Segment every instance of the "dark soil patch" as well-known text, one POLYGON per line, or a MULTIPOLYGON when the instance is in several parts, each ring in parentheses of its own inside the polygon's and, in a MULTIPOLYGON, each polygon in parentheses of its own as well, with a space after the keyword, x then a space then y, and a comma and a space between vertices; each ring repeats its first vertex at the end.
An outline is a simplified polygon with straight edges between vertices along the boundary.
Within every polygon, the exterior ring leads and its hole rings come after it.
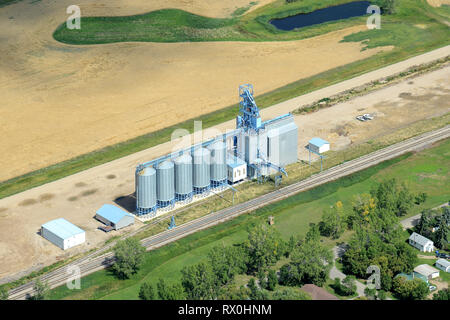
POLYGON ((86 197, 84 196, 88 196, 94 194, 99 190, 97 189, 90 189, 92 190, 87 190, 81 193, 81 196, 86 197))
POLYGON ((115 179, 116 177, 116 175, 112 174, 110 174, 105 177, 108 179, 115 179))
POLYGON ((55 195, 50 193, 46 193, 41 195, 40 194, 39 201, 42 202, 50 200, 55 197, 55 195))
POLYGON ((38 202, 34 199, 26 199, 19 203, 19 206, 27 206, 32 205, 37 203, 38 202))
POLYGON ((75 186, 78 187, 82 187, 87 186, 87 184, 83 182, 78 182, 80 183, 76 183, 75 186))
POLYGON ((412 94, 408 92, 403 92, 399 94, 399 97, 402 98, 406 99, 407 98, 411 98, 412 94))

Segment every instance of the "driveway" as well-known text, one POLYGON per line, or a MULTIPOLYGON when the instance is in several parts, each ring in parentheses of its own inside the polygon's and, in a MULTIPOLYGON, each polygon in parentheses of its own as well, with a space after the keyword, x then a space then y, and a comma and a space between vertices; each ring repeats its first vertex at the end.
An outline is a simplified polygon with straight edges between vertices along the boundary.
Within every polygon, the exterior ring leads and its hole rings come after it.
MULTIPOLYGON (((400 221, 404 229, 408 229, 412 228, 418 224, 419 223, 421 214, 417 214, 417 215, 410 217, 400 221)), ((432 209, 435 209, 445 207, 449 205, 449 203, 445 203, 441 205, 434 208, 432 209)))
MULTIPOLYGON (((334 261, 336 261, 336 259, 341 258, 345 252, 347 246, 348 245, 344 244, 343 245, 339 245, 334 247, 333 250, 334 257, 334 261)), ((334 280, 336 278, 343 279, 347 276, 344 273, 337 269, 335 265, 334 264, 331 270, 330 269, 329 277, 334 280)), ((364 290, 366 286, 360 282, 356 280, 357 292, 358 296, 364 296, 364 290)))

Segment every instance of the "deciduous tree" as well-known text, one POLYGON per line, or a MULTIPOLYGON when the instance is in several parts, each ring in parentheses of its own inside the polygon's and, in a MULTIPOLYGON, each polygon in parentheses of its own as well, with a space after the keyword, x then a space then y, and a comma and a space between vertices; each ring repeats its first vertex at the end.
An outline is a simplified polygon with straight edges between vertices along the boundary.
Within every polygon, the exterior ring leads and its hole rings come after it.
POLYGON ((154 300, 156 297, 154 290, 152 285, 148 283, 143 283, 140 288, 139 294, 139 298, 143 300, 154 300))
POLYGON ((341 201, 339 201, 329 209, 324 211, 322 216, 322 220, 320 225, 321 233, 325 236, 330 237, 333 239, 337 239, 341 236, 345 229, 345 223, 343 215, 343 205, 341 201))
POLYGON ((127 239, 119 241, 113 250, 116 260, 113 265, 113 269, 117 276, 122 279, 126 279, 130 277, 137 272, 144 259, 145 249, 137 239, 131 238, 127 238, 127 239))
POLYGON ((211 266, 205 263, 201 263, 191 266, 184 267, 181 271, 182 275, 182 285, 187 295, 188 299, 197 300, 207 300, 216 299, 219 294, 221 284, 211 268, 211 266))
POLYGON ((158 284, 157 283, 158 295, 159 299, 164 300, 182 300, 186 299, 186 295, 181 284, 177 283, 172 284, 168 284, 163 280, 165 279, 160 278, 158 284))
POLYGON ((249 270, 256 272, 261 269, 264 269, 279 260, 284 251, 283 241, 280 236, 277 230, 265 224, 260 224, 249 230, 248 239, 245 244, 249 260, 248 263, 249 270))

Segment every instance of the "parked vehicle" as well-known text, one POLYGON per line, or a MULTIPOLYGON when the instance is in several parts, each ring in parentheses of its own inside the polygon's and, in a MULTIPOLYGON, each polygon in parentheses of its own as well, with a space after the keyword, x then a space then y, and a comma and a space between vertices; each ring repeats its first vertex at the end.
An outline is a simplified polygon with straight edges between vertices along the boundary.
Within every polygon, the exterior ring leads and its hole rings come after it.
POLYGON ((356 117, 356 119, 363 122, 368 121, 362 116, 360 115, 356 117))
POLYGON ((364 114, 363 117, 364 118, 367 120, 373 120, 373 116, 369 114, 364 114))
POLYGON ((435 252, 437 258, 439 258, 450 259, 450 255, 445 253, 440 253, 437 249, 435 252))
POLYGON ((99 227, 98 228, 98 229, 105 232, 106 233, 110 232, 111 231, 115 229, 111 226, 101 226, 99 227))
POLYGON ((429 286, 429 291, 434 291, 438 288, 436 286, 432 285, 429 286))

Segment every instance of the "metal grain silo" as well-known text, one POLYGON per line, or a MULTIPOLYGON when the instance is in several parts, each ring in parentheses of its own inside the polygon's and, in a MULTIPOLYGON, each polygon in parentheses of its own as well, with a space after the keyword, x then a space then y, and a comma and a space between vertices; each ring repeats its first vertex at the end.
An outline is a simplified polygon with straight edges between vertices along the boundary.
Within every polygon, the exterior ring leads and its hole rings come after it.
POLYGON ((226 155, 227 151, 226 144, 222 141, 216 141, 207 148, 211 151, 211 164, 210 168, 211 172, 210 177, 212 186, 214 187, 223 184, 227 179, 227 174, 226 155))
POLYGON ((140 215, 146 214, 156 209, 156 204, 157 200, 156 193, 156 171, 152 167, 148 167, 143 169, 136 172, 136 187, 137 209, 137 214, 140 215))
POLYGON ((184 154, 174 160, 175 172, 175 194, 177 200, 186 200, 186 198, 190 198, 192 196, 193 188, 193 180, 192 157, 188 154, 184 154))
POLYGON ((165 207, 170 205, 174 203, 175 198, 174 167, 173 162, 166 160, 166 161, 159 163, 156 167, 157 202, 159 207, 165 207))
POLYGON ((193 186, 195 194, 199 194, 209 189, 210 183, 210 150, 203 148, 199 148, 194 151, 192 155, 193 155, 193 186))

